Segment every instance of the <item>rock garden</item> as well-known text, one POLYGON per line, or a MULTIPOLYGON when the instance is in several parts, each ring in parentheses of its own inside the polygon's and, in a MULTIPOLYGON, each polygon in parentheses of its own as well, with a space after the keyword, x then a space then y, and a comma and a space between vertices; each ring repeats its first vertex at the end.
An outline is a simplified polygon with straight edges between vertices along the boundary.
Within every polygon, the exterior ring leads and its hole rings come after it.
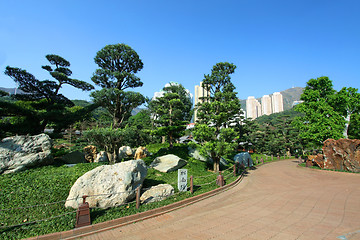
MULTIPOLYGON (((46 133, 33 136, 20 136, 4 138, 0 145, 0 169, 1 173, 0 178, 0 237, 7 239, 15 239, 73 229, 75 225, 77 208, 83 200, 81 196, 89 196, 85 199, 89 204, 92 224, 125 216, 155 208, 218 188, 215 181, 218 174, 211 170, 212 163, 211 159, 201 156, 197 150, 192 148, 187 144, 176 144, 171 148, 166 144, 153 144, 136 148, 125 146, 120 147, 118 151, 118 161, 113 164, 109 164, 106 152, 97 150, 95 146, 87 146, 80 149, 65 143, 55 145, 46 133), (188 177, 194 176, 194 193, 186 192, 179 192, 177 184, 178 175, 177 170, 182 168, 188 169, 188 177), (136 209, 135 202, 136 190, 139 186, 141 190, 141 208, 136 209)), ((221 160, 221 168, 228 184, 237 178, 232 175, 235 153, 221 160)))

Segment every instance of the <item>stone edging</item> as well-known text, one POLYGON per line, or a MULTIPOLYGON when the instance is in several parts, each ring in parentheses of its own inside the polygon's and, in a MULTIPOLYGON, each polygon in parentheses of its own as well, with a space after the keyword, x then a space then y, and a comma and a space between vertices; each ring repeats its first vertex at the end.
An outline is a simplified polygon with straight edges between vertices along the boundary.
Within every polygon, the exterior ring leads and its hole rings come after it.
POLYGON ((327 172, 341 173, 346 174, 360 174, 360 173, 347 171, 339 171, 327 169, 317 169, 309 167, 304 166, 300 166, 301 163, 296 165, 298 166, 296 167, 300 168, 314 171, 327 172))
POLYGON ((66 231, 53 233, 39 236, 35 237, 28 238, 28 240, 33 240, 38 239, 45 240, 68 239, 73 239, 90 235, 97 232, 101 232, 126 225, 158 216, 178 209, 189 205, 210 197, 227 190, 232 187, 240 183, 244 176, 243 172, 236 180, 229 184, 199 195, 188 198, 165 206, 159 208, 153 209, 128 216, 123 217, 116 219, 88 226, 78 228, 66 231))

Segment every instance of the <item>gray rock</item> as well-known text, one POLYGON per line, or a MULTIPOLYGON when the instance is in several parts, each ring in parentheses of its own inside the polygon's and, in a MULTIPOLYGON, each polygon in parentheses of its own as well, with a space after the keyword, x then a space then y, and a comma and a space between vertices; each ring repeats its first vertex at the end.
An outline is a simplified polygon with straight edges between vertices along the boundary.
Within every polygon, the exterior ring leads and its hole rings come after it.
POLYGON ((174 194, 174 188, 169 184, 160 184, 155 186, 154 186, 147 190, 141 195, 140 200, 142 204, 145 204, 153 202, 161 201, 165 199, 174 194))
POLYGON ((78 151, 74 151, 69 153, 61 157, 62 162, 66 163, 67 164, 72 164, 85 163, 87 162, 85 158, 85 154, 82 152, 78 151))
POLYGON ((251 155, 247 152, 241 152, 243 153, 239 153, 234 156, 234 159, 235 163, 239 163, 240 165, 244 165, 246 167, 252 167, 253 165, 253 160, 251 159, 251 155))
POLYGON ((133 149, 132 151, 131 147, 127 146, 123 146, 119 148, 118 157, 119 161, 121 161, 126 158, 132 157, 133 153, 133 149))
MULTIPOLYGON (((200 161, 207 162, 210 164, 213 164, 213 159, 208 156, 207 158, 201 155, 199 150, 198 149, 194 149, 190 147, 187 149, 189 150, 188 153, 190 156, 200 161)), ((228 165, 227 161, 223 158, 220 159, 220 164, 222 167, 226 167, 228 165)))
POLYGON ((47 134, 40 134, 38 135, 30 136, 28 135, 8 137, 3 139, 0 143, 0 173, 6 174, 19 171, 24 170, 28 168, 51 164, 53 160, 51 153, 52 142, 50 138, 47 134))
POLYGON ((96 207, 105 209, 111 207, 115 207, 121 205, 134 199, 136 195, 136 191, 137 187, 141 186, 147 174, 147 168, 145 164, 142 160, 132 160, 112 165, 106 165, 100 166, 86 173, 76 180, 69 193, 65 206, 66 207, 78 208, 78 204, 82 203, 82 195, 89 195, 86 200, 91 208, 96 207))
POLYGON ((155 169, 161 172, 169 172, 174 171, 186 165, 187 163, 186 161, 182 159, 177 156, 172 154, 168 154, 160 157, 155 158, 153 162, 150 165, 150 167, 155 169))
POLYGON ((195 148, 188 147, 188 154, 192 157, 198 160, 205 162, 207 161, 206 157, 202 156, 200 153, 198 149, 193 149, 195 148))
POLYGON ((95 158, 94 162, 108 162, 109 160, 106 152, 104 151, 100 151, 97 155, 96 160, 95 158))

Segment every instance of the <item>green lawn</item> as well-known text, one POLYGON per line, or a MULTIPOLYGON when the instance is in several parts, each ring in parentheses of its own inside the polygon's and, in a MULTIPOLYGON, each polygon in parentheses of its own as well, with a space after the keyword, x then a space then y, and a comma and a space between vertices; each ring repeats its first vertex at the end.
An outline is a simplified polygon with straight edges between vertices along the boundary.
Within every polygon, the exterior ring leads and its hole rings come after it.
MULTIPOLYGON (((102 165, 99 163, 85 163, 69 167, 65 165, 51 166, 47 166, 36 168, 22 172, 4 175, 0 175, 0 239, 18 239, 55 232, 69 230, 74 228, 76 214, 73 209, 65 209, 64 203, 71 187, 76 180, 78 178, 88 171, 102 165), (7 227, 7 226, 26 224, 21 226, 7 227), (38 220, 48 219, 43 221, 38 220)), ((162 173, 154 169, 148 169, 148 173, 143 185, 144 188, 163 183, 171 184, 175 189, 175 195, 163 201, 140 206, 137 210, 134 203, 128 204, 118 207, 105 210, 101 209, 91 209, 91 220, 93 224, 113 219, 156 208, 196 195, 209 191, 218 187, 214 181, 217 175, 209 170, 207 164, 189 157, 187 153, 187 145, 183 145, 177 144, 173 149, 168 150, 166 145, 157 144, 147 147, 154 154, 144 159, 148 166, 156 156, 172 153, 188 161, 188 163, 184 168, 188 169, 188 176, 193 175, 194 179, 194 192, 192 196, 190 192, 179 193, 177 189, 177 171, 169 173, 162 173), (207 185, 201 185, 209 182, 214 182, 207 185)), ((228 184, 236 179, 232 174, 232 167, 223 173, 228 184)), ((230 168, 233 164, 233 161, 228 159, 230 168)))

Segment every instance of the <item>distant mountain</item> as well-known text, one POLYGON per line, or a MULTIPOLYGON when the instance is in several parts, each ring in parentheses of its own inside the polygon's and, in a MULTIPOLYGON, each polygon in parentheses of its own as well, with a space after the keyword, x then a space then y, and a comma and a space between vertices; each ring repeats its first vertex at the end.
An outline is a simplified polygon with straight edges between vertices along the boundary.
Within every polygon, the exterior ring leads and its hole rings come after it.
POLYGON ((10 94, 15 94, 15 91, 20 94, 24 93, 23 91, 16 88, 8 88, 0 87, 0 90, 7 92, 10 94))
MULTIPOLYGON (((294 101, 299 101, 300 99, 300 97, 303 92, 304 88, 300 87, 295 87, 279 92, 283 95, 284 110, 288 110, 292 108, 292 105, 294 101)), ((246 110, 246 99, 242 99, 244 100, 240 100, 241 106, 243 110, 246 110)), ((261 102, 261 98, 257 98, 258 101, 261 102)), ((270 97, 273 94, 269 94, 270 97)))
POLYGON ((293 105, 292 105, 294 101, 299 101, 302 93, 303 93, 304 89, 305 88, 299 87, 294 87, 281 92, 281 93, 283 96, 284 110, 286 110, 291 109, 293 105))

